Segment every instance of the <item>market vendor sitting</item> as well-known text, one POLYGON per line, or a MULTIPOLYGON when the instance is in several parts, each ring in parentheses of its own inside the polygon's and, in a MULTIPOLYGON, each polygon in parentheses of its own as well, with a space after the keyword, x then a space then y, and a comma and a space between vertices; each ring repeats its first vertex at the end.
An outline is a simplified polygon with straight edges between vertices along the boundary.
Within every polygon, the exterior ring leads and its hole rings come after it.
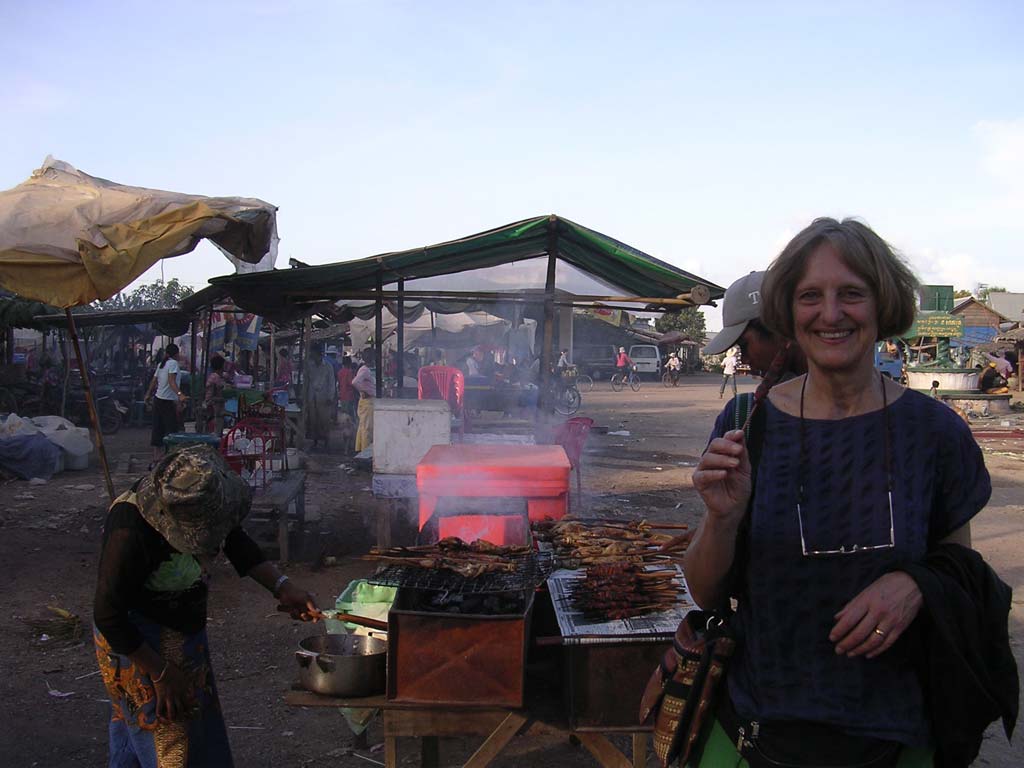
POLYGON ((464 366, 465 380, 467 385, 488 385, 492 383, 491 379, 487 374, 483 352, 480 347, 476 347, 465 359, 465 368, 464 366))
POLYGON ((1001 375, 995 362, 989 362, 979 376, 979 390, 984 394, 994 395, 995 394, 1005 394, 1009 392, 1008 383, 1006 379, 1001 375))
POLYGON ((283 576, 239 525, 252 503, 249 488, 210 446, 189 446, 162 459, 153 470, 112 503, 105 522, 94 608, 94 639, 98 664, 112 706, 109 727, 110 765, 150 768, 172 764, 182 766, 232 766, 231 752, 212 670, 205 627, 210 563, 221 548, 240 576, 248 576, 266 588, 294 619, 312 620, 319 615, 313 596, 283 576))

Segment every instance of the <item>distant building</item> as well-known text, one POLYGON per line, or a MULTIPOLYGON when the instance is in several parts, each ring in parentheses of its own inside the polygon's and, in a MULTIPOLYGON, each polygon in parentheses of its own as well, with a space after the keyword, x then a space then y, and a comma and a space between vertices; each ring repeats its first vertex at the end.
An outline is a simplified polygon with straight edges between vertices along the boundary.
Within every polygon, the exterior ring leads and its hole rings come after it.
POLYGON ((992 341, 1000 330, 1001 325, 1008 321, 1007 317, 973 297, 967 297, 959 301, 949 313, 963 318, 963 336, 951 340, 955 346, 970 348, 992 341))
POLYGON ((1024 324, 1024 293, 1003 291, 999 292, 992 292, 988 294, 987 305, 1005 318, 1005 322, 1024 324))

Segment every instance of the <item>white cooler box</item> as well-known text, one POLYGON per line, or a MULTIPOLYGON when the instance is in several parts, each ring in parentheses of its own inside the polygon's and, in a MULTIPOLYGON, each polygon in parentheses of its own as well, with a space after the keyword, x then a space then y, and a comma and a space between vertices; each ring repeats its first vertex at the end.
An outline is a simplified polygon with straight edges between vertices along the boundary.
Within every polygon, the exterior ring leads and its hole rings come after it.
POLYGON ((373 473, 415 475, 417 465, 430 448, 435 445, 447 445, 451 443, 451 413, 446 402, 438 400, 378 399, 374 401, 373 420, 373 473))

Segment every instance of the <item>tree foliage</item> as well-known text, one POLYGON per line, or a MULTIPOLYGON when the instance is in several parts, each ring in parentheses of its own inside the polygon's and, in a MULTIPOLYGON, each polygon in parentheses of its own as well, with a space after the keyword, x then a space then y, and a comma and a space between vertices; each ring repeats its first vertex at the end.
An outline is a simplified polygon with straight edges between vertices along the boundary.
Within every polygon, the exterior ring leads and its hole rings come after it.
POLYGON ((979 282, 976 294, 975 294, 979 301, 986 302, 991 292, 1004 292, 1007 290, 1004 286, 981 284, 979 282))
POLYGON ((159 280, 139 286, 129 292, 120 292, 106 301, 93 302, 92 309, 101 310, 134 310, 171 308, 176 306, 180 301, 193 293, 193 289, 179 282, 176 277, 166 282, 159 280))
POLYGON ((655 320, 655 329, 660 332, 679 331, 695 341, 702 342, 706 335, 705 316, 699 307, 684 307, 680 311, 664 313, 655 320))
POLYGON ((973 296, 973 291, 966 289, 958 289, 954 291, 954 299, 960 299, 965 298, 973 296))

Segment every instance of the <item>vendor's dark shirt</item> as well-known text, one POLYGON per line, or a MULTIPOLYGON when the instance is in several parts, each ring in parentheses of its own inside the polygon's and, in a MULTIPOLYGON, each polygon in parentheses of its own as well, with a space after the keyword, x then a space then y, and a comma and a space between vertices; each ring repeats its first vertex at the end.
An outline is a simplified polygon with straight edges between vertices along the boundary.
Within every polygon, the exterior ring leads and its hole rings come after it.
MULTIPOLYGON (((116 653, 129 654, 137 650, 144 640, 130 619, 130 613, 136 612, 170 629, 189 634, 197 632, 205 626, 208 588, 203 578, 198 578, 186 589, 171 591, 157 591, 146 587, 146 582, 157 569, 182 555, 142 517, 135 505, 121 501, 111 508, 106 518, 94 608, 94 623, 116 653)), ((254 567, 265 560, 258 546, 240 527, 235 527, 226 538, 222 549, 239 575, 244 576, 254 567)))
MULTIPOLYGON (((875 659, 838 657, 828 637, 839 609, 877 578, 902 564, 920 561, 937 541, 967 523, 987 502, 992 489, 981 453, 966 424, 945 404, 909 390, 889 406, 894 492, 895 548, 820 557, 803 557, 796 505, 798 476, 805 487, 803 511, 804 538, 809 549, 826 550, 856 544, 867 546, 888 542, 890 522, 887 498, 884 421, 881 410, 835 421, 806 419, 805 465, 800 467, 799 420, 767 402, 765 432, 751 521, 750 555, 735 625, 740 643, 729 673, 729 692, 738 713, 747 720, 796 720, 830 724, 852 734, 923 746, 930 738, 921 688, 902 642, 875 659)), ((733 402, 717 420, 713 436, 721 436, 732 422, 733 402)))

